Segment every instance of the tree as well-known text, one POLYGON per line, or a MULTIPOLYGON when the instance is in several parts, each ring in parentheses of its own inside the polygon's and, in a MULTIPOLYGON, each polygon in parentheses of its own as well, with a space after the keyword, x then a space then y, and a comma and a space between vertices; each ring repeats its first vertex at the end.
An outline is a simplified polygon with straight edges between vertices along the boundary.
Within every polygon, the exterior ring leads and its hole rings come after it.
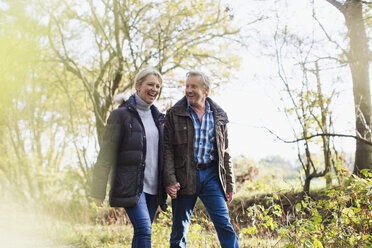
MULTIPOLYGON (((283 91, 285 95, 281 97, 284 111, 288 119, 294 121, 292 129, 295 139, 294 141, 284 141, 288 143, 297 143, 298 153, 298 159, 303 169, 304 175, 304 183, 303 188, 306 193, 310 193, 310 183, 313 178, 323 177, 330 173, 335 164, 332 160, 333 154, 337 150, 331 148, 332 137, 329 136, 333 127, 331 106, 337 95, 336 87, 325 92, 325 85, 321 80, 321 70, 319 64, 322 59, 318 57, 317 52, 321 46, 314 34, 301 37, 300 35, 293 33, 285 26, 283 31, 278 24, 274 37, 276 57, 279 77, 284 89, 283 91), (319 166, 320 163, 314 159, 314 148, 320 144, 323 155, 323 162, 324 166, 319 166), (294 64, 297 69, 289 75, 288 71, 292 69, 294 64)), ((327 176, 327 186, 331 186, 332 180, 327 176)))
MULTIPOLYGON (((371 142, 371 101, 369 79, 369 62, 371 54, 369 49, 363 15, 363 7, 364 1, 358 0, 347 0, 343 1, 331 0, 325 0, 338 9, 343 15, 345 19, 345 23, 348 30, 347 35, 349 39, 349 50, 346 54, 352 75, 353 85, 353 90, 355 109, 356 135, 371 142)), ((372 147, 364 142, 357 140, 356 145, 354 173, 360 175, 360 171, 363 169, 368 169, 372 170, 372 147)))
POLYGON ((38 200, 50 192, 58 179, 57 175, 61 172, 61 165, 65 154, 68 135, 65 135, 67 130, 63 116, 63 101, 55 91, 55 87, 49 82, 50 76, 47 71, 52 69, 46 66, 45 59, 46 50, 41 47, 42 39, 46 35, 45 28, 39 24, 37 19, 27 13, 26 8, 23 1, 6 1, 8 7, 1 12, 0 31, 0 47, 3 55, 0 61, 0 84, 1 88, 0 95, 0 139, 1 143, 0 182, 6 190, 11 192, 20 199, 31 199, 38 200))
POLYGON ((217 1, 206 0, 202 1, 168 0, 157 1, 137 0, 107 0, 59 1, 51 0, 39 5, 33 5, 34 8, 42 9, 42 15, 46 14, 48 23, 48 43, 55 61, 61 69, 55 70, 53 74, 54 81, 58 86, 59 90, 69 101, 66 105, 68 112, 70 143, 75 150, 76 164, 78 168, 73 170, 77 172, 76 181, 88 194, 91 177, 91 167, 94 161, 87 156, 92 153, 92 141, 100 144, 106 120, 110 111, 115 107, 113 101, 115 94, 131 91, 135 74, 143 67, 151 65, 164 75, 163 89, 180 86, 184 81, 178 79, 179 71, 197 67, 203 70, 208 70, 214 77, 216 85, 226 81, 230 74, 239 65, 239 58, 231 44, 239 42, 239 28, 233 27, 231 10, 217 1), (91 129, 95 129, 95 135, 92 135, 91 129), (90 140, 83 144, 82 140, 90 140))
POLYGON ((228 50, 230 42, 237 38, 239 30, 230 25, 231 17, 229 10, 223 7, 219 1, 191 1, 179 0, 175 1, 111 0, 86 0, 78 2, 74 1, 53 2, 48 6, 42 7, 49 15, 49 43, 58 61, 65 67, 67 71, 73 74, 83 86, 95 117, 97 138, 100 143, 106 119, 113 106, 113 96, 118 92, 126 92, 132 88, 134 76, 139 69, 147 65, 152 65, 162 73, 170 76, 164 84, 170 85, 168 81, 177 82, 171 74, 178 69, 201 67, 209 69, 221 78, 226 78, 232 69, 237 66, 238 60, 233 50, 228 50))

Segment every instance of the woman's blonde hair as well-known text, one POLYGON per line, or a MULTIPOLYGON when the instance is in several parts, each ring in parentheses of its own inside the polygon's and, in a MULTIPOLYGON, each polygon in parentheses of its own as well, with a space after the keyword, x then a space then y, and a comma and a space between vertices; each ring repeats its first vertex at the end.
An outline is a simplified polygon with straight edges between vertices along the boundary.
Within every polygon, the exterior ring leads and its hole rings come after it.
POLYGON ((135 85, 137 82, 140 86, 143 83, 148 75, 154 75, 158 77, 161 84, 163 80, 161 75, 157 70, 152 67, 146 67, 138 72, 135 77, 134 81, 135 85))

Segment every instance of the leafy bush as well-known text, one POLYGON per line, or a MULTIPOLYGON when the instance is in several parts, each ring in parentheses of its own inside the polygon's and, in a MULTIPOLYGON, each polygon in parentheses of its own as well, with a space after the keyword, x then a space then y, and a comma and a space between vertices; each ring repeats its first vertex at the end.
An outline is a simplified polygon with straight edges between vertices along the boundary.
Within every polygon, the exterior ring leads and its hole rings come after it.
POLYGON ((372 247, 372 182, 371 178, 372 174, 364 171, 366 178, 352 177, 345 183, 345 186, 335 189, 330 189, 325 192, 325 198, 315 201, 308 197, 296 205, 296 210, 302 217, 292 224, 280 229, 280 236, 286 244, 285 247, 295 247, 299 245, 305 245, 305 247, 372 247))

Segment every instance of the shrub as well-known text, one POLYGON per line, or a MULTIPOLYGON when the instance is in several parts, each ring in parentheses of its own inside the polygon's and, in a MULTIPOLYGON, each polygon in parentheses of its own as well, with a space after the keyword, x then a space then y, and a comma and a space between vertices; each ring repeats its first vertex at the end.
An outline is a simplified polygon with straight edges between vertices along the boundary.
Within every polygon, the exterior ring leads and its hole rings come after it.
POLYGON ((296 205, 296 210, 302 217, 297 220, 292 224, 284 227, 280 229, 280 236, 285 243, 285 247, 295 247, 302 244, 306 247, 372 247, 372 182, 371 178, 372 174, 364 171, 366 178, 361 178, 354 176, 347 180, 344 186, 336 189, 327 190, 325 193, 326 198, 315 201, 308 197, 296 205))

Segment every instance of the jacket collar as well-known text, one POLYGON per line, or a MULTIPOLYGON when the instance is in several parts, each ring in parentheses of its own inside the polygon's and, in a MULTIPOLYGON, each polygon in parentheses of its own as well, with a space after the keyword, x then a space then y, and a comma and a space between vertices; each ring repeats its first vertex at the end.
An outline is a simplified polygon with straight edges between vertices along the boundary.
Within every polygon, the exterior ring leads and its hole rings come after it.
POLYGON ((135 96, 134 94, 130 96, 128 100, 127 100, 125 104, 128 108, 128 109, 132 111, 136 111, 136 103, 135 96))
MULTIPOLYGON (((208 96, 206 99, 210 105, 211 110, 213 113, 215 123, 221 122, 221 124, 225 124, 229 122, 228 119, 227 115, 223 109, 210 98, 208 96)), ((174 106, 174 110, 176 115, 185 116, 189 116, 189 114, 187 111, 187 100, 185 95, 184 97, 177 102, 174 106)))
POLYGON ((218 104, 214 102, 211 98, 207 97, 206 101, 207 100, 210 104, 210 107, 213 113, 215 123, 219 123, 223 125, 227 124, 229 121, 226 113, 218 104))

